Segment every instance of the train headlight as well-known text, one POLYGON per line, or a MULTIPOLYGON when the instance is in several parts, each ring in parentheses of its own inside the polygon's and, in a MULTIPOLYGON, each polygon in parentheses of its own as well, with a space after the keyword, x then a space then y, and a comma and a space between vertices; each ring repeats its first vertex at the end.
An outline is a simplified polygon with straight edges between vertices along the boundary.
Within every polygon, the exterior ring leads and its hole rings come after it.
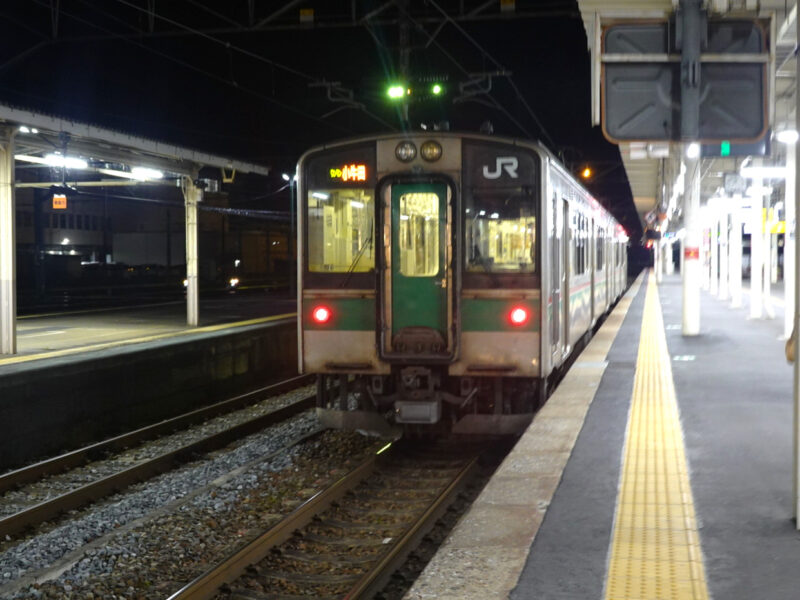
POLYGON ((517 306, 512 308, 508 316, 510 323, 515 326, 521 326, 527 323, 530 317, 530 311, 525 307, 521 306, 517 306))
POLYGON ((312 311, 312 318, 316 323, 321 324, 327 323, 331 317, 331 311, 328 307, 324 306, 316 306, 312 311))
POLYGON ((442 155, 442 147, 437 141, 425 141, 420 148, 420 155, 426 162, 434 162, 440 159, 442 155))
POLYGON ((411 162, 416 156, 417 151, 416 147, 412 142, 408 141, 403 141, 398 144, 395 150, 396 158, 402 162, 411 162))

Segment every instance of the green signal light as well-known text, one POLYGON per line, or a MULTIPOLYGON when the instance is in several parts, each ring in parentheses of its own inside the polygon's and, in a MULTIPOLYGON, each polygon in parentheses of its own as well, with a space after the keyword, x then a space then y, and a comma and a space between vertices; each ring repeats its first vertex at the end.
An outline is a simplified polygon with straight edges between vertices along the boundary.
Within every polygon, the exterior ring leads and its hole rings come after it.
POLYGON ((730 141, 726 140, 722 140, 720 144, 720 156, 725 157, 730 156, 731 152, 731 146, 730 141))
POLYGON ((392 85, 387 89, 387 94, 390 99, 399 99, 406 95, 406 89, 404 85, 392 85))
POLYGON ((431 90, 432 94, 437 96, 443 93, 444 90, 442 85, 441 85, 437 83, 432 85, 431 90))

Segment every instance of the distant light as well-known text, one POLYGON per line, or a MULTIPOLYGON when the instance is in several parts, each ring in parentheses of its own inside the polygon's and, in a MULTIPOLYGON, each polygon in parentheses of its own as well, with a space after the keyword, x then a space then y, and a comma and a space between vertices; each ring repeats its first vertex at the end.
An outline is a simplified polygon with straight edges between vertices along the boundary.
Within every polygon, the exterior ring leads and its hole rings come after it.
POLYGON ((406 94, 406 90, 404 85, 395 84, 390 86, 387 90, 387 94, 390 99, 397 99, 401 98, 406 94))
POLYGON ((587 179, 589 179, 592 175, 592 169, 588 167, 585 167, 581 173, 582 178, 587 179))
POLYGON ((29 127, 23 125, 19 127, 18 131, 22 133, 31 133, 31 131, 29 127))
POLYGON ((162 171, 155 169, 143 167, 132 167, 131 172, 132 176, 137 179, 140 180, 162 179, 164 177, 164 173, 162 171))
POLYGON ((443 91, 443 87, 439 84, 437 83, 432 85, 431 90, 432 94, 435 95, 440 95, 443 91))
POLYGON ((479 216, 485 216, 486 212, 485 210, 480 210, 479 212, 479 216))
POLYGON ((330 196, 326 193, 320 192, 312 192, 312 197, 322 200, 328 200, 330 196))
POLYGON ((40 133, 38 132, 40 131, 36 128, 31 128, 31 133, 36 134, 40 133))
POLYGON ((61 244, 63 245, 67 245, 70 243, 70 239, 68 238, 63 238, 61 244))
POLYGON ((782 143, 787 144, 795 144, 800 136, 796 130, 792 129, 788 129, 778 132, 776 135, 777 140, 782 143))
POLYGON ((45 156, 45 164, 56 167, 62 167, 76 169, 86 169, 88 165, 87 161, 79 158, 60 155, 61 154, 49 154, 45 156))
POLYGON ((286 181, 290 181, 291 177, 287 173, 283 173, 282 176, 283 180, 286 181))
POLYGON ((495 213, 497 212, 493 213, 490 216, 491 219, 498 219, 499 217, 499 213, 495 213))
POLYGON ((237 267, 241 264, 241 260, 239 259, 235 259, 234 262, 234 267, 237 267))
POLYGON ((686 150, 686 156, 691 159, 698 158, 700 155, 700 145, 694 142, 689 144, 686 150))
POLYGON ((232 289, 233 288, 237 287, 240 281, 238 277, 233 277, 229 279, 229 285, 232 289))

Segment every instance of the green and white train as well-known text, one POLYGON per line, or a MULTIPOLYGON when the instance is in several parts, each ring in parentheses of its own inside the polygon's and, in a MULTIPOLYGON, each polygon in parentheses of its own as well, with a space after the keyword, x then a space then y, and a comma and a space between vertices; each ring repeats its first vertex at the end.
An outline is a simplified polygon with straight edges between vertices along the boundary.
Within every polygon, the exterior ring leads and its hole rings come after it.
POLYGON ((420 132, 354 139, 311 149, 298 162, 298 341, 299 371, 319 374, 319 408, 352 425, 379 418, 424 429, 470 433, 510 433, 523 429, 546 396, 547 382, 626 288, 626 234, 613 217, 538 143, 480 135, 420 132))

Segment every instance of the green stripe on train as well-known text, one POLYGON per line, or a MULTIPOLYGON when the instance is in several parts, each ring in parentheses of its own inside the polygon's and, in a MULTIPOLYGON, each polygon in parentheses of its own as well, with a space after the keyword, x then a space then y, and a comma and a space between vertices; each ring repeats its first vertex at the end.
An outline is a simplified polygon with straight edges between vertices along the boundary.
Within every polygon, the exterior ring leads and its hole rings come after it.
POLYGON ((539 332, 539 300, 480 299, 461 299, 461 308, 462 312, 461 327, 462 332, 506 331, 511 332, 539 332), (515 307, 525 307, 529 312, 529 319, 524 325, 518 326, 511 325, 510 314, 515 307))
POLYGON ((376 311, 374 298, 338 298, 318 299, 303 299, 303 324, 306 329, 324 331, 376 331, 376 311), (330 318, 326 323, 320 324, 314 321, 312 317, 312 311, 321 306, 328 308, 331 312, 330 318))

